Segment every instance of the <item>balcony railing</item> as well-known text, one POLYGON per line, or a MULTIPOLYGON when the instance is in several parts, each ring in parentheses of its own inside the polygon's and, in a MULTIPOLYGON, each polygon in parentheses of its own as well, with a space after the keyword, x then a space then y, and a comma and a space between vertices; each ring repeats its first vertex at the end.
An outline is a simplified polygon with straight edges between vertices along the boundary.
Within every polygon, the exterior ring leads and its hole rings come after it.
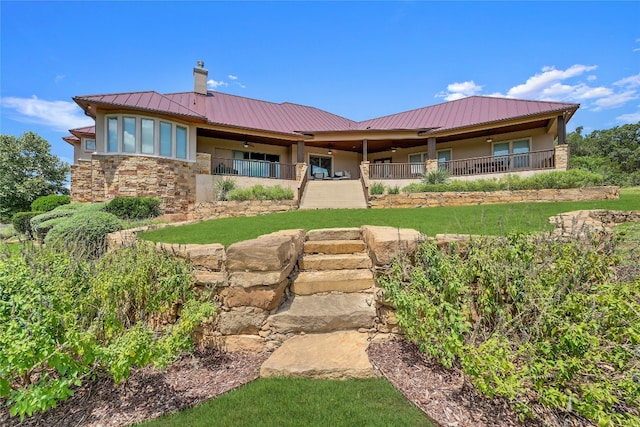
POLYGON ((373 163, 369 165, 369 179, 418 179, 424 174, 426 167, 424 163, 373 163))
POLYGON ((452 176, 467 176, 484 174, 503 173, 509 173, 529 170, 552 169, 555 167, 554 162, 554 150, 543 150, 517 154, 513 154, 498 156, 490 156, 440 162, 438 166, 442 170, 448 170, 452 176))
POLYGON ((295 165, 276 162, 236 159, 212 157, 212 175, 226 175, 250 177, 269 178, 276 179, 295 180, 296 176, 295 165))
MULTIPOLYGON (((544 150, 518 154, 512 154, 501 156, 489 156, 447 161, 438 163, 439 170, 448 170, 451 176, 467 176, 500 173, 512 173, 529 170, 554 169, 554 150, 544 150)), ((426 170, 426 165, 422 163, 374 163, 369 165, 369 179, 420 179, 426 170)))

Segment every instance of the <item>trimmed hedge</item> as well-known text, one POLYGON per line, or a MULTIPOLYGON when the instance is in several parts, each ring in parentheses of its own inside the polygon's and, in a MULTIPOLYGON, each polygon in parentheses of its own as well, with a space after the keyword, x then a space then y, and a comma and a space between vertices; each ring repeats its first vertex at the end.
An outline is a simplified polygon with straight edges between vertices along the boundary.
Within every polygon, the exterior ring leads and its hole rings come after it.
POLYGON ((102 255, 106 250, 107 246, 106 237, 109 233, 121 230, 122 226, 121 222, 115 215, 105 212, 94 212, 88 211, 78 213, 63 221, 55 225, 47 234, 44 241, 46 245, 68 250, 78 257, 87 258, 96 258, 102 255))
POLYGON ((160 216, 162 213, 160 209, 161 200, 159 198, 149 197, 116 197, 106 205, 105 210, 121 219, 129 220, 136 219, 146 219, 160 216))
POLYGON ((29 238, 33 237, 32 236, 32 231, 30 222, 32 218, 43 213, 44 212, 19 212, 14 214, 12 218, 12 224, 17 232, 23 234, 29 238))
POLYGON ((48 212, 43 213, 32 218, 31 223, 32 236, 42 242, 43 242, 47 234, 54 226, 79 213, 84 212, 98 212, 103 210, 105 206, 105 203, 87 204, 70 204, 62 205, 48 212))
POLYGON ((70 196, 66 195, 49 195, 37 198, 31 205, 32 212, 33 211, 48 212, 52 210, 61 205, 70 204, 70 196))

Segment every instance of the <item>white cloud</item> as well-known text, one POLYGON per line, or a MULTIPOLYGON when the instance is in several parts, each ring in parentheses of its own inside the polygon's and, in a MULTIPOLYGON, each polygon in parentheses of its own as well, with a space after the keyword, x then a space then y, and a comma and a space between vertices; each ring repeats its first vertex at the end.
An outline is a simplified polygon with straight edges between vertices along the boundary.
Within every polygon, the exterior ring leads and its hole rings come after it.
POLYGON ((214 89, 218 88, 220 86, 228 86, 228 83, 223 81, 217 81, 212 79, 207 81, 207 85, 214 89))
POLYGON ((25 123, 33 123, 47 126, 56 131, 66 132, 70 129, 93 125, 94 121, 92 118, 85 116, 82 110, 74 102, 64 101, 48 101, 39 99, 35 95, 31 98, 6 97, 0 98, 0 104, 3 109, 12 110, 14 113, 9 113, 9 117, 14 120, 25 123))
POLYGON ((631 113, 623 114, 617 117, 616 118, 617 121, 625 123, 635 123, 640 122, 640 105, 638 106, 639 110, 634 113, 631 113))
POLYGON ((629 90, 619 93, 615 93, 609 96, 605 97, 599 99, 594 102, 595 108, 593 108, 593 111, 599 111, 603 109, 606 109, 619 107, 632 100, 638 99, 640 96, 635 90, 629 90))
POLYGON ((587 78, 587 80, 591 82, 591 81, 595 81, 597 78, 597 76, 595 75, 589 75, 587 78))
POLYGON ((623 86, 630 89, 633 88, 640 87, 640 73, 635 75, 634 75, 624 78, 613 83, 614 85, 619 86, 623 86))
POLYGON ((597 65, 589 65, 575 64, 565 70, 558 70, 554 67, 550 66, 546 66, 542 68, 542 72, 531 77, 523 84, 517 85, 511 88, 507 93, 507 97, 515 98, 536 99, 544 99, 544 91, 555 84, 568 79, 579 76, 583 73, 597 69, 597 65))
POLYGON ((60 82, 65 79, 66 76, 64 75, 57 75, 54 77, 54 81, 56 84, 60 82))
POLYGON ((435 96, 438 97, 442 97, 447 101, 451 101, 479 94, 482 90, 483 86, 475 84, 473 80, 469 81, 452 83, 447 86, 447 92, 441 92, 435 96))
POLYGON ((237 80, 238 78, 237 76, 230 74, 229 73, 228 78, 231 80, 237 80))

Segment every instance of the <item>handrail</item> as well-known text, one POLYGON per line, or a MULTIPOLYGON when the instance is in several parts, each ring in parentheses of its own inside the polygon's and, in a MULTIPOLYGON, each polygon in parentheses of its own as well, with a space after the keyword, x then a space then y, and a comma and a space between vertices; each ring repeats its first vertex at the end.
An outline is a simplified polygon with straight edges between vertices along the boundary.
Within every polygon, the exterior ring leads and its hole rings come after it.
POLYGON ((425 163, 371 163, 369 166, 369 172, 368 177, 371 179, 403 179, 420 178, 425 172, 426 168, 425 163))
MULTIPOLYGON (((364 195, 368 205, 369 197, 369 177, 370 171, 368 174, 365 167, 361 162, 360 167, 360 179, 364 195)), ((369 168, 372 164, 368 164, 369 168)))
POLYGON ((276 162, 227 158, 219 157, 212 157, 211 161, 212 167, 210 172, 214 175, 228 175, 252 177, 292 180, 296 180, 295 165, 276 162))
POLYGON ((306 188, 307 183, 308 179, 308 175, 307 173, 308 167, 305 163, 301 166, 300 173, 301 175, 299 180, 297 190, 298 188, 298 198, 297 200, 298 204, 298 208, 299 207, 306 188))

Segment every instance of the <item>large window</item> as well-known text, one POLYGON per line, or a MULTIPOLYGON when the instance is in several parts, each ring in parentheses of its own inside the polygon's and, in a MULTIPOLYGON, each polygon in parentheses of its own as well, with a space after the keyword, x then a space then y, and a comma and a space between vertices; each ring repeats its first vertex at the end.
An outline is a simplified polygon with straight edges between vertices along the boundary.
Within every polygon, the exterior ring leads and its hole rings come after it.
POLYGON ((530 140, 528 137, 527 139, 523 139, 493 143, 493 156, 498 158, 502 157, 504 162, 511 167, 518 169, 529 167, 529 162, 530 140))
POLYGON ((426 163, 428 156, 426 152, 422 152, 424 153, 419 153, 409 154, 408 159, 409 159, 409 163, 426 163))
POLYGON ((185 159, 189 159, 189 131, 188 127, 167 121, 137 116, 109 115, 106 119, 106 140, 107 152, 112 153, 140 154, 185 159))

